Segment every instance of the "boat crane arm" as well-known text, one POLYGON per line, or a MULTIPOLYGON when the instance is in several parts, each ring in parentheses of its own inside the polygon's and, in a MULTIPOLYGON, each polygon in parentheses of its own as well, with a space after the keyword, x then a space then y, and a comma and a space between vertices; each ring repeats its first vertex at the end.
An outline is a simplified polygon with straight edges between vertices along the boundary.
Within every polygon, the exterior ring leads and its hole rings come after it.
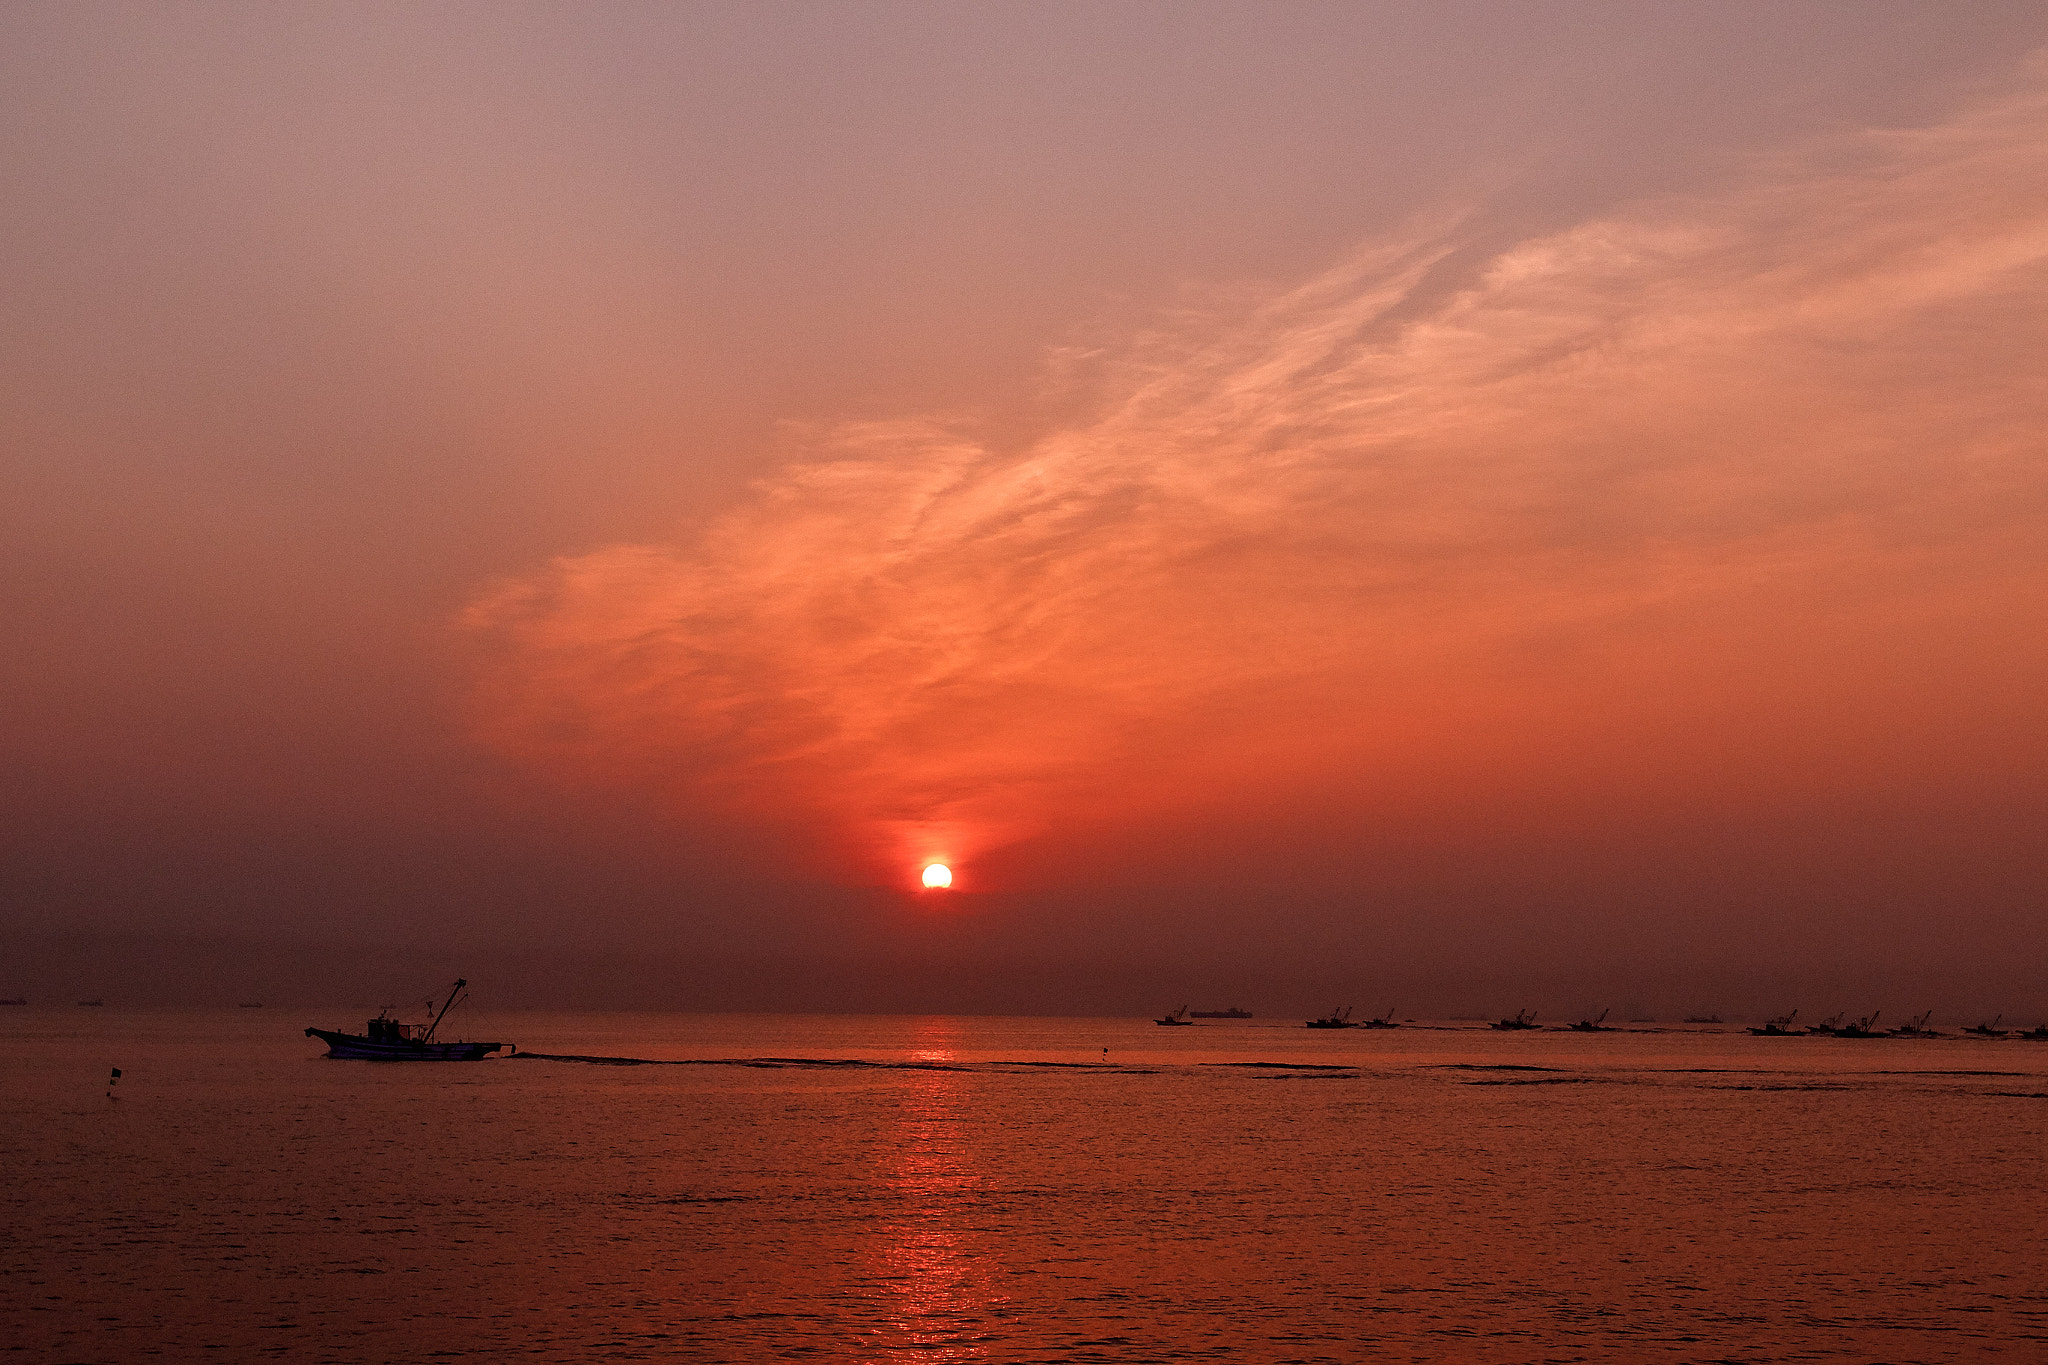
POLYGON ((441 1021, 452 1007, 458 1002, 467 983, 465 979, 458 978, 439 1012, 421 1041, 431 1041, 441 1021))

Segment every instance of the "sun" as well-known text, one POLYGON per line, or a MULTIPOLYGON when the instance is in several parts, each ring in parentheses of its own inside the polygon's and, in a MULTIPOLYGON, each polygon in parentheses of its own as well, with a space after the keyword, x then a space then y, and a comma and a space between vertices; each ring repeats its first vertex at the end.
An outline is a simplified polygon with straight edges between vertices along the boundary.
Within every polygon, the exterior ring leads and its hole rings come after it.
POLYGON ((952 871, 944 864, 935 862, 924 867, 922 874, 922 883, 924 887, 932 889, 948 889, 952 883, 952 871))

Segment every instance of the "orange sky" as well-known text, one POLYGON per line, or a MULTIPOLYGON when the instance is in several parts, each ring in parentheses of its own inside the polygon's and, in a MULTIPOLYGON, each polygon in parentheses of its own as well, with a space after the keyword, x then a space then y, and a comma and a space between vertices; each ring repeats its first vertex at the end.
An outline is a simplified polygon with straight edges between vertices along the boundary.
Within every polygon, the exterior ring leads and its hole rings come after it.
POLYGON ((1090 356, 1087 416, 1010 447, 938 417, 850 423, 801 433, 801 454, 697 537, 567 555, 480 598, 469 619, 497 640, 474 721, 485 741, 587 780, 641 785, 686 810, 707 801, 800 824, 824 875, 904 881, 933 856, 961 863, 965 886, 1056 884, 1064 842, 1261 792, 1357 788, 1358 819, 1471 823, 1534 799, 1550 814, 1619 797, 1685 810, 1802 796, 1816 767, 1861 790, 1925 782, 1936 755, 1974 767, 2042 737, 2018 677, 2040 677, 2044 555, 2038 355, 2048 108, 2032 80, 1923 130, 1829 136, 1755 164, 1710 195, 1656 200, 1450 265, 1468 239, 1457 224, 1421 226, 1295 288, 1199 314, 1090 356), (982 868, 981 858, 1022 840, 1038 846, 982 868))
POLYGON ((1055 5, 1011 12, 880 2, 837 10, 747 5, 274 9, 18 6, 5 19, 7 358, 11 894, 0 930, 449 942, 486 923, 589 953, 948 955, 982 964, 1107 959, 1221 973, 1250 940, 1276 983, 1385 946, 1385 972, 1452 981, 1475 940, 1603 962, 1617 989, 1679 968, 1820 979, 1841 962, 2026 976, 2043 885, 2043 350, 2048 19, 2034 5, 1566 6, 1377 6, 1055 5), (956 892, 911 894, 928 859, 956 867, 956 892))

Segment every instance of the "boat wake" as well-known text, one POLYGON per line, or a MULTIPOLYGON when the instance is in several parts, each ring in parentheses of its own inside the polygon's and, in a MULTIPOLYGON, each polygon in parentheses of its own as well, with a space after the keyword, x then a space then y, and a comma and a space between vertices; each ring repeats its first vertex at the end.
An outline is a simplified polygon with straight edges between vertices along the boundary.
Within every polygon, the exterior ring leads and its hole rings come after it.
POLYGON ((1090 1062, 1012 1061, 970 1063, 917 1060, 895 1061, 778 1057, 697 1059, 657 1059, 545 1053, 522 1051, 505 1060, 530 1060, 615 1066, 645 1066, 740 1067, 762 1069, 801 1069, 969 1072, 1059 1069, 1119 1074, 1155 1074, 1156 1069, 1090 1062))

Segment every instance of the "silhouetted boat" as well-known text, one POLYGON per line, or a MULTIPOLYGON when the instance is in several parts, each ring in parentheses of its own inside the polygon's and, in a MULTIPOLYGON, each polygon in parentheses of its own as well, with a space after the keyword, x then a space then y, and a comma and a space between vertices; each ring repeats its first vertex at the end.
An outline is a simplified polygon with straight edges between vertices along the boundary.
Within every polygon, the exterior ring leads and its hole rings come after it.
POLYGON ((1797 1009, 1789 1014, 1768 1020, 1762 1027, 1750 1027, 1748 1032, 1755 1036, 1779 1037, 1790 1036, 1804 1036, 1805 1031, 1793 1029, 1792 1025, 1797 1016, 1797 1009))
POLYGON ((2003 1038, 2007 1036, 2009 1031, 2000 1029, 1996 1026, 2002 1021, 2002 1013, 1987 1024, 1981 1024, 1964 1028, 1962 1032, 1969 1035, 1991 1038, 2003 1038))
POLYGON ((467 981, 458 979, 432 1023, 424 1026, 401 1023, 382 1014, 368 1022, 363 1036, 307 1027, 305 1034, 328 1043, 330 1058, 396 1060, 478 1060, 507 1046, 503 1043, 435 1042, 434 1034, 450 1009, 460 1001, 467 981))
POLYGON ((1878 1011, 1858 1021, 1854 1024, 1837 1027, 1833 1032, 1835 1037, 1863 1039, 1890 1037, 1888 1032, 1872 1029, 1882 1011, 1878 1011))
POLYGON ((2021 1040, 2048 1042, 2048 1022, 2044 1022, 2031 1031, 2023 1032, 2017 1035, 2021 1040))
POLYGON ((1185 1005, 1178 1010, 1166 1016, 1155 1019, 1155 1024, 1165 1026, 1192 1026, 1193 1020, 1187 1017, 1188 1009, 1185 1005))
POLYGON ((1719 1024, 1725 1021, 1717 1014, 1706 1016, 1689 1016, 1684 1019, 1684 1023, 1697 1024, 1719 1024))
POLYGON ((1219 1011, 1196 1011, 1191 1014, 1192 1019, 1249 1019, 1254 1017, 1253 1013, 1235 1007, 1219 1011))
POLYGON ((1892 1036, 1919 1038, 1937 1038, 1943 1035, 1926 1027, 1931 1015, 1931 1010, 1912 1020, 1905 1025, 1889 1031, 1892 1036))
POLYGON ((1610 1011, 1604 1010, 1597 1017, 1590 1019, 1584 1019, 1568 1026, 1568 1031, 1587 1032, 1612 1031, 1620 1031, 1615 1028, 1604 1026, 1603 1021, 1610 1011))
POLYGON ((237 1008, 249 1009, 262 1008, 265 1006, 260 1002, 243 1002, 238 1004, 237 1008))
POLYGON ((0 1006, 25 1006, 29 1003, 26 998, 13 998, 9 999, 0 999, 0 1006))
POLYGON ((1342 1029, 1362 1026, 1351 1021, 1352 1007, 1346 1006, 1340 1010, 1334 1009, 1329 1016, 1304 1022, 1305 1027, 1315 1029, 1342 1029))
POLYGON ((1393 1012, 1392 1007, 1381 1016, 1364 1021, 1362 1026, 1371 1029, 1388 1029, 1397 1028, 1401 1025, 1390 1017, 1393 1012))
POLYGON ((1495 1030, 1532 1030, 1540 1027, 1534 1021, 1534 1010, 1522 1010, 1511 1018, 1504 1018, 1488 1026, 1495 1030))
POLYGON ((79 1007, 103 1007, 105 1003, 103 999, 94 999, 90 1000, 83 1000, 76 1002, 79 1007))
POLYGON ((1816 1035, 1831 1036, 1835 1034, 1844 1015, 1842 1011, 1836 1014, 1806 1030, 1808 1035, 1816 1035))

